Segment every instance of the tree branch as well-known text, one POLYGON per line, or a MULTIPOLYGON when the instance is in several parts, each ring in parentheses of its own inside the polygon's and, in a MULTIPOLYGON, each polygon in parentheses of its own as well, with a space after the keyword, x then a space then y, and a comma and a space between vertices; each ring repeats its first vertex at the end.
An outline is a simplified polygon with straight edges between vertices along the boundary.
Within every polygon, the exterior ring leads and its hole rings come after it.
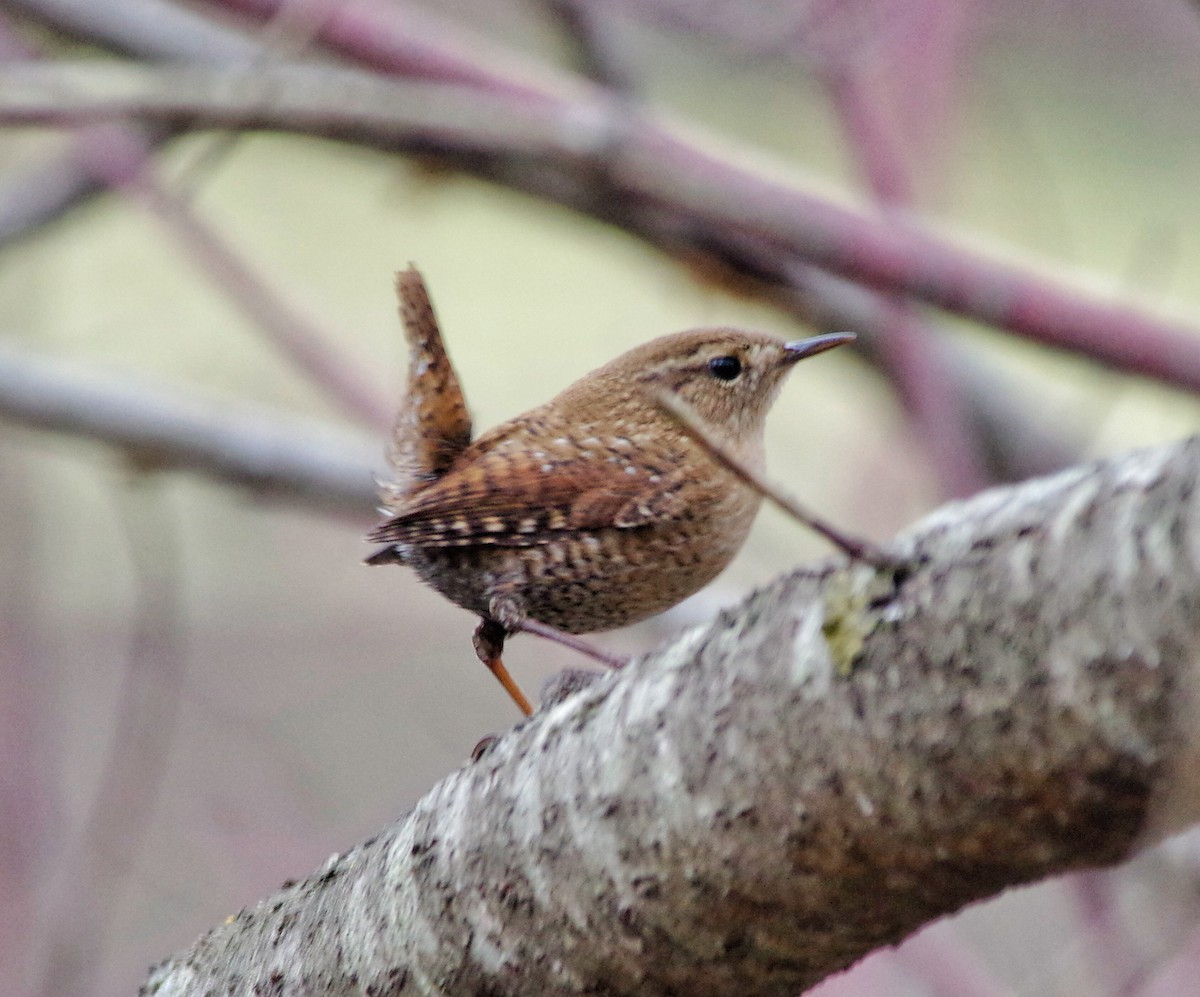
MULTIPOLYGON (((182 61, 222 63, 227 65, 248 64, 262 55, 264 49, 237 32, 163 0, 117 0, 99 5, 86 0, 0 0, 0 9, 35 18, 46 25, 118 52, 157 61, 182 61)), ((0 192, 0 247, 51 222, 108 187, 93 168, 69 151, 52 156, 15 176, 6 177, 0 192)), ((170 136, 165 130, 143 133, 148 146, 155 147, 170 136)))
POLYGON ((49 361, 29 357, 7 347, 0 347, 0 416, 20 425, 94 439, 123 450, 138 466, 149 468, 183 468, 266 495, 356 515, 366 515, 378 498, 369 468, 377 465, 381 444, 295 419, 290 423, 252 411, 230 414, 228 406, 208 406, 114 378, 69 371, 49 361))
POLYGON ((38 997, 87 992, 110 936, 111 913, 134 880, 134 867, 146 840, 167 767, 186 684, 186 601, 182 582, 185 558, 178 541, 180 518, 161 490, 144 481, 143 488, 126 491, 122 500, 129 551, 134 570, 137 609, 131 625, 129 656, 122 678, 111 743, 77 849, 67 862, 68 877, 74 888, 58 897, 51 911, 49 953, 38 997))
MULTIPOLYGON (((731 283, 742 293, 751 293, 820 328, 851 328, 863 334, 864 354, 879 361, 877 344, 886 337, 891 314, 880 296, 847 279, 812 266, 758 232, 733 229, 664 203, 646 204, 594 188, 599 172, 593 166, 584 181, 518 153, 451 153, 430 143, 417 143, 422 154, 438 153, 445 163, 548 198, 621 227, 695 269, 703 277, 731 283)), ((378 5, 340 3, 324 9, 316 39, 329 50, 386 74, 437 80, 472 81, 480 90, 524 94, 539 102, 548 93, 579 91, 578 83, 542 73, 533 87, 527 74, 496 65, 503 60, 479 58, 479 45, 465 42, 443 24, 415 23, 410 12, 400 21, 378 5)), ((98 7, 90 0, 0 0, 4 5, 89 41, 152 60, 215 61, 246 65, 261 48, 215 22, 192 23, 179 18, 199 19, 163 0, 112 0, 98 7)), ((954 378, 985 444, 989 473, 1000 479, 1018 480, 1068 464, 1078 449, 1032 421, 1028 408, 1014 401, 996 369, 940 334, 939 349, 950 357, 946 372, 954 378)), ((213 0, 220 5, 264 20, 279 13, 278 0, 213 0)), ((938 335, 927 321, 921 333, 938 335)), ((579 168, 572 158, 564 169, 579 168)))
MULTIPOLYGON (((638 122, 617 151, 605 145, 600 165, 615 189, 598 192, 588 183, 582 196, 565 203, 622 226, 626 208, 641 195, 681 213, 694 226, 716 229, 717 235, 750 231, 771 242, 772 253, 823 267, 858 283, 907 296, 1059 348, 1079 350, 1106 363, 1159 379, 1165 369, 1182 364, 1190 369, 1188 388, 1200 385, 1200 351, 1194 331, 1127 306, 1095 300, 1028 269, 988 259, 901 215, 886 220, 850 210, 770 177, 681 136, 676 124, 638 122), (643 146, 645 156, 631 155, 643 146)), ((529 77, 508 72, 494 59, 485 64, 464 47, 443 44, 427 25, 415 26, 411 12, 364 0, 345 0, 332 7, 314 38, 329 50, 384 72, 469 81, 473 88, 493 93, 519 93, 529 77), (441 66, 441 74, 422 73, 417 53, 441 66)), ((552 114, 556 104, 594 99, 583 80, 549 74, 539 94, 552 114)), ((206 4, 263 19, 276 15, 288 0, 205 0, 206 4)), ((699 26, 712 9, 687 4, 688 23, 699 26)), ((532 192, 557 200, 564 196, 544 177, 532 192)), ((492 178, 520 187, 521 171, 492 178)), ((805 23, 792 36, 800 45, 812 39, 805 23)), ((742 17, 746 25, 772 23, 758 15, 742 17)), ((721 19, 722 33, 731 34, 734 21, 721 19)), ((666 16, 661 4, 656 5, 656 17, 666 16)), ((774 25, 771 39, 780 41, 774 25)), ((584 164, 594 174, 597 164, 584 164)))
POLYGON ((261 46, 224 25, 215 23, 183 6, 161 0, 114 0, 100 5, 87 0, 0 0, 0 7, 50 25, 60 31, 87 39, 112 51, 156 61, 183 60, 225 64, 248 63, 261 53, 261 46))
POLYGON ((895 540, 892 550, 917 566, 904 578, 841 562, 793 572, 704 628, 535 714, 434 788, 397 824, 252 909, 245 910, 154 971, 144 992, 161 996, 260 989, 282 994, 632 994, 793 995, 881 945, 895 943, 925 923, 1002 889, 1072 869, 1118 862, 1140 844, 1180 829, 1200 817, 1200 685, 1195 677, 1200 650, 1200 437, 1180 444, 1134 453, 944 507, 895 540))
POLYGON ((232 70, 60 63, 53 66, 13 65, 0 71, 0 122, 15 124, 68 124, 133 116, 169 124, 184 119, 224 128, 280 128, 340 138, 388 149, 457 158, 463 168, 564 203, 638 232, 655 224, 652 216, 665 211, 691 234, 682 241, 703 244, 697 226, 720 246, 746 232, 784 263, 813 265, 873 289, 901 294, 1058 348, 1072 350, 1119 369, 1200 391, 1200 332, 1187 325, 1152 316, 1124 304, 1087 297, 1020 267, 991 260, 897 213, 882 219, 846 208, 717 156, 663 122, 640 116, 614 121, 612 104, 603 94, 549 95, 542 101, 455 84, 388 82, 350 71, 295 65, 257 67, 250 74, 232 70))

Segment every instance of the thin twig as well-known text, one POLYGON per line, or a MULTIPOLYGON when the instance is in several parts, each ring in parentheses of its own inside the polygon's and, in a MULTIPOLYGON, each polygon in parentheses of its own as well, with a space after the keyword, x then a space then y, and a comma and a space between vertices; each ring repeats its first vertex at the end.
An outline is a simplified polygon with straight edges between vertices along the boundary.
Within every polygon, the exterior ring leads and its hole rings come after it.
POLYGON ((111 186, 120 190, 151 213, 210 278, 255 322, 255 327, 264 334, 276 350, 345 411, 368 426, 382 428, 390 423, 390 409, 360 371, 354 369, 340 350, 333 345, 333 339, 300 314, 267 280, 185 201, 158 180, 145 138, 135 129, 116 125, 107 127, 88 127, 80 135, 80 149, 88 164, 111 186))
POLYGON ((904 567, 904 562, 888 554, 869 541, 851 536, 803 507, 799 503, 730 453, 728 449, 715 438, 691 406, 674 395, 661 392, 655 394, 655 402, 696 442, 715 460, 742 481, 796 520, 824 537, 854 560, 863 561, 883 570, 892 570, 904 567))
POLYGON ((585 639, 532 619, 525 619, 519 625, 520 631, 557 643, 613 669, 623 668, 629 661, 627 657, 608 651, 592 644, 585 639))

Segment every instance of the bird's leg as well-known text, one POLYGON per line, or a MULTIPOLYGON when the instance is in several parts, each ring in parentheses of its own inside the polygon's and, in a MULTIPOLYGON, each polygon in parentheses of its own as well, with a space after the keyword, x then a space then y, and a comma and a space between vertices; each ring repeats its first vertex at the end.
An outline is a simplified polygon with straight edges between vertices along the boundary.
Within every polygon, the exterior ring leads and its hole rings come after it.
POLYGON ((614 669, 623 668, 630 660, 626 657, 606 651, 579 637, 535 620, 523 619, 514 628, 558 643, 614 669))
POLYGON ((504 625, 492 619, 485 617, 481 621, 474 634, 473 639, 474 648, 481 662, 488 668, 501 684, 524 715, 529 717, 534 712, 531 705, 504 665, 502 659, 503 647, 509 631, 504 625))

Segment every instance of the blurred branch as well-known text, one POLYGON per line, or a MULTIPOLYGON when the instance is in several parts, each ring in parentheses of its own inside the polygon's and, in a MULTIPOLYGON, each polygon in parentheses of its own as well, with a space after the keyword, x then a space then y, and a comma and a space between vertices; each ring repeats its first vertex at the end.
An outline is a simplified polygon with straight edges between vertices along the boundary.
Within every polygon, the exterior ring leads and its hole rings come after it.
MULTIPOLYGON (((446 114, 442 132, 430 121, 428 136, 416 129, 408 145, 392 136, 357 133, 337 107, 326 109, 326 130, 348 140, 439 157, 445 163, 560 203, 621 227, 696 269, 702 277, 733 283, 738 291, 768 299, 806 322, 825 328, 852 328, 864 334, 863 345, 871 351, 885 336, 888 314, 856 280, 853 269, 843 278, 815 266, 765 231, 730 224, 672 200, 671 191, 652 201, 622 188, 607 166, 613 157, 615 137, 629 140, 619 126, 607 127, 592 148, 602 168, 580 164, 570 141, 562 156, 522 154, 529 137, 518 135, 515 148, 486 128, 493 115, 512 108, 482 103, 483 93, 467 94, 446 111, 456 113, 480 106, 478 141, 464 141, 453 133, 453 114, 446 114)), ((329 6, 315 28, 315 41, 355 62, 391 74, 471 81, 481 91, 525 95, 552 115, 557 92, 584 94, 579 81, 540 73, 534 86, 524 70, 514 72, 492 56, 479 62, 479 45, 464 43, 445 24, 357 1, 329 6)), ((998 478, 1019 479, 1064 464, 1073 457, 1075 447, 1060 441, 1022 405, 1014 403, 992 369, 963 349, 947 367, 986 441, 989 471, 998 478)), ((244 63, 246 39, 222 26, 206 21, 203 31, 179 30, 150 42, 139 52, 125 26, 131 18, 149 25, 174 23, 158 13, 174 6, 162 0, 113 0, 97 6, 90 0, 1 0, 64 31, 80 30, 85 19, 104 35, 84 38, 153 58, 168 45, 174 58, 194 60, 209 57, 200 37, 221 45, 221 58, 244 63)), ((1095 308, 1108 318, 1095 326, 1114 335, 1130 311, 1084 301, 1068 305, 1066 320, 1078 339, 1092 326, 1095 308)), ((285 7, 279 0, 212 0, 216 4, 265 20, 285 7)), ((1186 358, 1191 344, 1177 327, 1167 326, 1163 347, 1181 343, 1186 358)), ((1011 281, 998 287, 994 304, 1015 300, 1011 281)), ((360 89, 387 99, 393 92, 368 90, 378 83, 360 74, 360 89)), ((575 117, 607 119, 613 110, 607 106, 575 117)), ((528 114, 516 113, 516 125, 528 129, 528 114)), ((754 185, 754 174, 741 170, 742 182, 754 185)), ((1135 313, 1134 340, 1143 317, 1135 313)), ((1150 353, 1170 352, 1150 342, 1150 353)), ((700 196, 714 182, 700 184, 700 196)))
MULTIPOLYGON (((229 65, 248 64, 263 51, 261 46, 230 27, 219 25, 193 12, 165 0, 107 0, 102 4, 87 0, 0 0, 0 9, 33 18, 57 30, 106 47, 115 52, 155 60, 172 60, 229 65)), ((108 187, 87 163, 70 151, 47 158, 36 167, 6 178, 0 192, 0 247, 53 221, 108 187)), ((142 136, 149 150, 169 138, 172 131, 145 129, 142 136)))
POLYGON ((67 34, 82 38, 118 53, 156 61, 183 60, 221 64, 248 62, 261 51, 260 46, 229 26, 218 24, 184 6, 165 0, 106 0, 102 4, 91 0, 0 0, 0 9, 35 19, 67 34))
POLYGON ((570 44, 577 69, 584 76, 615 93, 630 94, 634 88, 632 76, 613 46, 605 19, 588 0, 541 0, 541 6, 570 44))
POLYGON ((307 64, 268 65, 246 70, 188 65, 163 67, 115 62, 53 62, 0 66, 0 124, 72 127, 132 118, 209 128, 268 129, 302 132, 408 151, 433 150, 443 145, 447 152, 510 153, 528 156, 567 155, 575 144, 582 155, 598 140, 604 125, 602 108, 589 103, 557 106, 551 111, 504 94, 484 93, 457 85, 391 80, 358 71, 307 64))
MULTIPOLYGON (((391 408, 380 401, 364 379, 327 343, 327 338, 277 294, 189 205, 156 177, 152 157, 154 148, 170 131, 114 125, 80 127, 75 145, 67 156, 44 164, 45 173, 20 177, 0 208, 3 233, 11 239, 47 222, 94 191, 100 183, 123 191, 154 215, 202 268, 248 313, 276 349, 349 413, 368 425, 389 426, 391 408)), ((123 0, 98 21, 93 8, 79 8, 69 0, 50 0, 46 6, 74 28, 109 29, 112 34, 130 33, 142 41, 140 21, 128 15, 152 13, 158 0, 123 0)), ((306 45, 304 17, 282 15, 271 40, 291 51, 306 45)), ((198 26, 187 15, 173 21, 169 10, 159 30, 174 27, 173 39, 198 26)), ((193 51, 203 60, 213 56, 199 21, 200 37, 193 51)), ((12 38, 8 47, 36 64, 36 52, 12 38)), ((187 46, 162 45, 168 54, 187 46)), ((271 48, 255 50, 260 57, 274 53, 271 48)), ((230 50, 237 50, 237 37, 231 37, 230 50)))
MULTIPOLYGON (((953 243, 901 215, 883 220, 853 211, 757 173, 676 134, 668 122, 641 121, 607 122, 600 143, 573 151, 568 142, 555 169, 542 172, 518 163, 466 163, 493 179, 563 203, 645 236, 637 215, 665 209, 676 214, 685 231, 719 241, 724 232, 752 232, 777 255, 826 268, 856 282, 905 295, 1055 347, 1077 351, 1125 371, 1196 389, 1200 384, 1200 342, 1193 327, 1161 320, 1118 302, 1099 302, 1030 270, 992 260, 953 243), (598 155, 602 163, 586 162, 586 177, 570 164, 574 156, 598 155), (620 149, 612 149, 611 133, 622 128, 620 149), (595 190, 599 177, 609 182, 609 190, 595 190)), ((344 0, 333 6, 314 39, 332 51, 384 72, 415 75, 414 47, 428 57, 438 51, 444 78, 471 80, 473 87, 492 93, 514 94, 527 77, 507 75, 498 63, 474 64, 469 47, 439 41, 455 34, 443 24, 423 23, 415 34, 411 13, 367 0, 344 0)), ((549 79, 539 94, 548 116, 559 114, 568 121, 611 118, 612 99, 569 79, 549 79)), ((278 11, 288 0, 204 0, 212 6, 236 10, 263 20, 278 11)), ((686 247, 695 252, 698 238, 686 247)))
POLYGON ((66 888, 52 911, 47 971, 40 992, 46 997, 93 992, 105 947, 112 935, 111 911, 117 910, 152 821, 153 812, 173 741, 185 678, 186 646, 178 525, 157 482, 144 480, 121 495, 130 559, 134 572, 135 611, 127 663, 112 724, 113 736, 75 857, 67 865, 66 888))
POLYGON ((69 154, 60 154, 43 160, 34 167, 25 169, 18 175, 5 177, 0 185, 0 246, 5 246, 52 223, 94 195, 107 189, 88 167, 69 154))
MULTIPOLYGON (((888 363, 881 355, 891 316, 886 297, 839 276, 776 253, 746 234, 727 232, 704 242, 706 257, 683 255, 700 272, 701 278, 725 280, 744 294, 749 290, 783 310, 820 329, 851 329, 861 335, 855 353, 862 353, 883 371, 888 363)), ((945 369, 967 407, 988 473, 996 480, 1019 480, 1056 470, 1076 460, 1081 449, 1062 425, 1049 426, 1023 402, 1019 387, 1000 374, 979 351, 929 323, 921 330, 935 340, 947 359, 945 369)), ((662 222, 662 230, 652 228, 646 238, 663 237, 665 249, 675 244, 679 229, 667 218, 647 215, 648 223, 662 222)))
MULTIPOLYGON (((46 156, 33 167, 26 166, 17 171, 9 170, 0 182, 0 246, 6 245, 26 234, 48 225, 75 206, 99 191, 103 185, 85 166, 68 153, 59 153, 46 156)), ((36 51, 14 28, 7 14, 0 12, 0 61, 18 61, 36 57, 36 51)))
POLYGON ((186 469, 269 497, 365 518, 376 503, 376 494, 370 471, 383 444, 346 436, 322 426, 284 421, 250 412, 230 414, 229 407, 180 401, 177 395, 144 388, 116 378, 68 371, 58 364, 0 346, 0 417, 20 425, 92 439, 120 449, 139 466, 186 469))
POLYGON ((1112 301, 1093 299, 1020 267, 994 261, 941 237, 898 213, 883 219, 845 208, 721 158, 648 117, 613 119, 613 104, 604 96, 561 97, 549 103, 460 86, 382 81, 350 72, 303 66, 262 66, 250 80, 235 71, 93 64, 9 67, 0 72, 0 121, 15 124, 70 124, 128 116, 167 122, 198 117, 215 127, 288 129, 447 159, 467 170, 593 214, 683 254, 737 245, 737 236, 748 236, 783 268, 799 263, 813 264, 865 286, 914 298, 1054 347, 1075 351, 1114 368, 1200 391, 1200 330, 1112 301))
POLYGON ((64 816, 60 789, 62 741, 53 730, 53 690, 57 688, 57 674, 49 664, 39 625, 47 604, 38 523, 39 502, 32 478, 32 461, 22 460, 8 438, 0 439, 0 503, 6 528, 0 535, 0 756, 5 759, 3 780, 0 784, 0 961, 8 987, 19 993, 40 949, 37 939, 43 911, 37 886, 63 845, 64 816))
POLYGON ((334 345, 333 338, 309 321, 259 274, 185 199, 175 194, 156 177, 148 143, 136 129, 114 125, 85 127, 78 136, 79 154, 92 170, 151 213, 189 255, 194 263, 251 318, 255 326, 278 352, 341 409, 369 427, 383 428, 391 425, 390 406, 334 345))
POLYGON ((195 946, 153 970, 145 992, 159 997, 260 988, 283 993, 409 992, 419 994, 703 993, 714 997, 792 994, 976 900, 1069 870, 1118 863, 1137 848, 1200 820, 1197 672, 1200 634, 1200 438, 1091 464, 945 507, 903 533, 888 549, 915 567, 902 581, 842 562, 794 571, 703 628, 549 706, 495 740, 476 760, 446 777, 390 828, 211 930, 195 946))
MULTIPOLYGON (((485 36, 465 30, 453 22, 411 5, 382 3, 377 0, 338 0, 324 4, 314 25, 313 41, 360 66, 391 75, 466 85, 476 89, 518 96, 535 101, 551 99, 553 94, 585 86, 587 82, 544 65, 531 63, 528 57, 499 46, 485 36)), ((293 0, 199 0, 206 7, 243 16, 250 25, 275 19, 293 0)), ((77 4, 92 0, 54 0, 77 4)))
MULTIPOLYGON (((948 376, 949 355, 943 350, 911 301, 889 294, 882 300, 889 317, 878 345, 878 354, 909 414, 941 480, 943 491, 952 497, 972 494, 990 483, 979 449, 976 425, 967 418, 967 407, 955 378, 948 376)), ((902 154, 856 66, 840 71, 829 70, 822 75, 849 146, 880 208, 887 214, 912 207, 913 189, 902 154)))
MULTIPOLYGON (((125 452, 136 464, 186 470, 271 498, 367 518, 378 497, 369 469, 378 465, 382 444, 367 438, 347 437, 330 426, 287 422, 250 411, 231 415, 227 406, 180 400, 178 392, 155 391, 124 379, 70 370, 58 362, 33 357, 7 346, 0 346, 0 418, 17 425, 95 440, 125 452)), ((1046 451, 1048 438, 1002 435, 995 445, 1013 448, 1013 455, 998 458, 1005 461, 1024 459, 1030 468, 1050 469, 1065 460, 1066 452, 1046 451)), ((1001 391, 987 403, 997 409, 992 425, 1007 420, 1007 394, 1001 391)), ((970 364, 964 359, 959 372, 970 378, 970 364)), ((985 382, 977 397, 988 399, 985 382)))

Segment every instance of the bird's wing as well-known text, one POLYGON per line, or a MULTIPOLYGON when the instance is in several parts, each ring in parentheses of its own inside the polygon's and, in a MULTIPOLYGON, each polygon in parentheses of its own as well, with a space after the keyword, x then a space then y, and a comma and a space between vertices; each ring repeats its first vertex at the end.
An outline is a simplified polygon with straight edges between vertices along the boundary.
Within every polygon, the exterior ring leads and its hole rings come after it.
POLYGON ((547 543, 567 533, 612 528, 632 528, 680 516, 684 510, 681 473, 668 467, 642 466, 634 462, 597 460, 547 461, 523 451, 506 452, 493 450, 450 472, 410 496, 393 517, 374 530, 367 538, 374 542, 422 547, 533 546, 547 543))

